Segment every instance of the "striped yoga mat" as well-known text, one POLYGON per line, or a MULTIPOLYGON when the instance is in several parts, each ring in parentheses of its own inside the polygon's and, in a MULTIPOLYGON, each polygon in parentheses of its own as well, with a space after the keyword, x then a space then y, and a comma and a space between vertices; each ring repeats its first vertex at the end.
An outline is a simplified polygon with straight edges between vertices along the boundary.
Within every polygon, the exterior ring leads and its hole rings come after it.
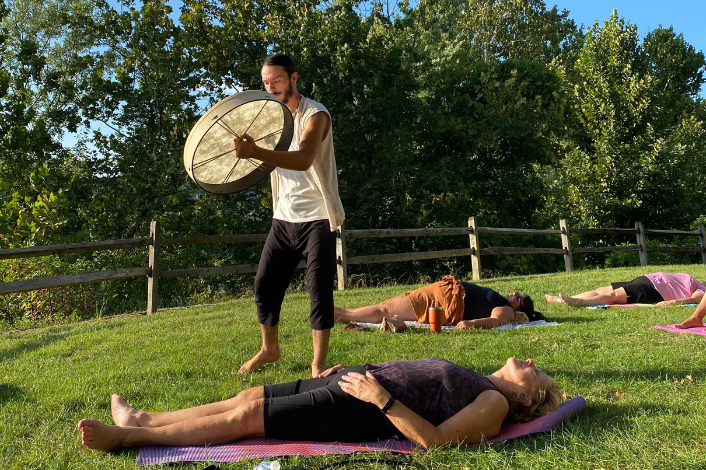
POLYGON ((333 443, 298 441, 289 441, 266 438, 252 438, 240 440, 232 444, 208 446, 185 446, 181 447, 161 446, 144 446, 140 447, 137 463, 141 465, 161 464, 190 461, 234 462, 246 459, 257 459, 280 456, 295 455, 351 454, 355 452, 369 452, 378 451, 404 453, 410 453, 415 449, 415 445, 408 440, 391 440, 359 443, 333 443))

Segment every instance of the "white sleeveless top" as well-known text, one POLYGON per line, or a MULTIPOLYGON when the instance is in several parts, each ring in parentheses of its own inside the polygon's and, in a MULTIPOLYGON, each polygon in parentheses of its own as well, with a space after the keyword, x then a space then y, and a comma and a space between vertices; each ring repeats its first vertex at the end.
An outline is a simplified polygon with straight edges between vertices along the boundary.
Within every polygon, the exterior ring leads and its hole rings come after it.
MULTIPOLYGON (((335 198, 334 206, 339 206, 341 210, 334 210, 339 219, 343 219, 343 211, 340 202, 335 174, 335 161, 333 152, 331 123, 328 132, 313 165, 307 171, 301 171, 276 168, 272 174, 274 211, 273 218, 289 222, 297 223, 321 220, 329 220, 333 218, 327 207, 332 205, 330 199, 335 198), (322 191, 321 177, 316 172, 317 166, 321 166, 321 161, 326 162, 328 167, 333 167, 333 184, 335 193, 327 198, 322 191)), ((330 120, 330 115, 324 106, 312 100, 302 97, 294 117, 294 135, 288 151, 299 150, 300 141, 307 122, 310 117, 319 112, 326 112, 330 120)), ((336 229, 332 222, 332 230, 336 229)))

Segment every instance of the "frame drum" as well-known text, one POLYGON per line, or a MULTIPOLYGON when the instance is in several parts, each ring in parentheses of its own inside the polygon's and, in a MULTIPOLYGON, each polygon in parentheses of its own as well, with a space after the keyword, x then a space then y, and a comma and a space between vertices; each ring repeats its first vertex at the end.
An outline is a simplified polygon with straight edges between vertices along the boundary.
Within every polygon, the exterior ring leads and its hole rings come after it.
POLYGON ((245 190, 260 181, 274 170, 274 166, 255 159, 239 159, 234 146, 234 139, 238 139, 247 134, 254 139, 259 147, 277 151, 285 151, 289 149, 294 132, 292 115, 286 106, 275 96, 264 91, 248 90, 230 96, 222 100, 209 109, 198 121, 188 136, 184 150, 184 165, 189 177, 202 189, 213 194, 228 194, 245 190))

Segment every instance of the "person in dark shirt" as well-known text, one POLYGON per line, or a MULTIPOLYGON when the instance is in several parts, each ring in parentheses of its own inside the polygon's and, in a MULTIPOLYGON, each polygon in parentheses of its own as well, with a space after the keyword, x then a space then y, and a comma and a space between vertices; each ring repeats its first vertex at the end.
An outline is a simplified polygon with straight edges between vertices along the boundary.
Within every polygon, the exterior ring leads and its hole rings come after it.
POLYGON ((446 276, 440 281, 408 292, 374 305, 349 309, 334 307, 334 317, 337 322, 358 322, 379 323, 385 318, 397 317, 406 321, 415 321, 419 323, 429 323, 427 313, 430 306, 443 306, 445 318, 444 325, 456 325, 458 329, 477 328, 492 328, 516 321, 547 320, 540 312, 534 310, 533 300, 527 295, 517 292, 503 296, 492 289, 457 280, 452 276, 446 276), (525 313, 518 318, 518 312, 525 313))
POLYGON ((280 439, 337 442, 361 442, 403 436, 425 448, 447 445, 474 444, 497 436, 504 422, 527 422, 554 411, 561 404, 561 392, 557 383, 530 360, 509 358, 503 366, 488 377, 434 356, 423 360, 391 361, 354 367, 334 366, 314 378, 249 389, 228 400, 170 412, 148 412, 133 408, 118 394, 111 397, 111 412, 115 425, 107 425, 93 419, 85 419, 78 422, 83 444, 93 449, 106 450, 143 445, 215 445, 233 442, 242 438, 263 436, 280 439))

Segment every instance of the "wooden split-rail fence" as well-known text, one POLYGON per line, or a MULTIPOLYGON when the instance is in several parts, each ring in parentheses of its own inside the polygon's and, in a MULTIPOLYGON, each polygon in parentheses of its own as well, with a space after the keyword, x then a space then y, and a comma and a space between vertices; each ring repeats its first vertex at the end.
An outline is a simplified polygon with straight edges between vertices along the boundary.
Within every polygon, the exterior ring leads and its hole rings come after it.
MULTIPOLYGON (((352 265, 409 261, 456 257, 471 257, 473 280, 480 280, 482 271, 481 257, 495 255, 528 255, 551 254, 564 256, 566 271, 573 271, 573 257, 578 254, 638 251, 641 266, 648 266, 648 252, 670 252, 701 253, 702 263, 706 265, 706 231, 701 223, 695 231, 644 229, 642 222, 635 222, 635 228, 570 228, 565 218, 560 221, 558 230, 482 227, 478 226, 475 217, 469 217, 468 227, 448 228, 347 230, 339 226, 336 248, 338 289, 343 290, 348 287, 348 267, 352 265), (412 237, 425 237, 429 236, 469 236, 469 247, 434 251, 366 255, 346 257, 346 240, 357 238, 412 237), (506 247, 500 246, 481 248, 481 234, 522 235, 532 236, 539 235, 560 236, 561 248, 506 247), (626 245, 572 248, 570 235, 635 235, 635 245, 626 245), (646 246, 646 235, 697 236, 700 246, 646 246)), ((257 265, 244 265, 205 267, 170 270, 161 270, 158 262, 161 246, 183 244, 264 242, 267 234, 252 234, 171 238, 162 239, 160 235, 160 223, 154 220, 150 226, 150 236, 141 238, 80 243, 0 250, 0 259, 19 259, 43 256, 81 253, 144 247, 148 248, 148 266, 116 269, 0 283, 0 294, 7 294, 142 276, 147 276, 147 314, 154 313, 158 308, 158 289, 159 279, 184 277, 196 277, 250 273, 256 273, 257 265)))

